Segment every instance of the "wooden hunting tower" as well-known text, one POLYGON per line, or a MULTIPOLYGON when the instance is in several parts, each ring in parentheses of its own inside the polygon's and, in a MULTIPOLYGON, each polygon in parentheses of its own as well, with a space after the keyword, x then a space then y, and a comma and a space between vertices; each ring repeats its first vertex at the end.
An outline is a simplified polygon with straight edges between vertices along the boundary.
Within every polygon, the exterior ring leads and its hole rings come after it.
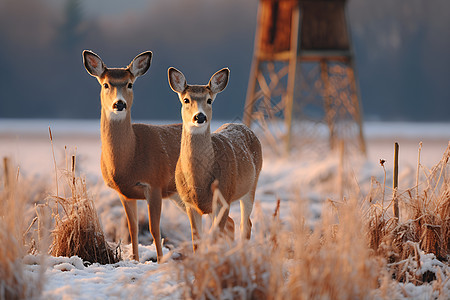
POLYGON ((357 141, 359 151, 366 153, 358 87, 348 21, 346 14, 346 0, 260 0, 252 66, 250 75, 243 121, 249 126, 255 122, 272 129, 274 123, 279 125, 287 150, 292 146, 291 138, 293 125, 312 118, 328 125, 330 147, 335 148, 339 140, 348 140, 357 141))

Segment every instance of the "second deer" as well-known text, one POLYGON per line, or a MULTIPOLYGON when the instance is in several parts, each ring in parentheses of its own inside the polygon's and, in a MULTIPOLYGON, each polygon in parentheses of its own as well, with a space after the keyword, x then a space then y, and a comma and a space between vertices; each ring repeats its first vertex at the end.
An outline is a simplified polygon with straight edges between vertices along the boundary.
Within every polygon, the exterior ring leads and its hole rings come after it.
POLYGON ((221 231, 225 231, 225 225, 232 220, 228 217, 229 207, 223 207, 219 204, 213 212, 213 197, 212 184, 218 181, 218 188, 228 204, 240 199, 241 215, 241 238, 250 239, 252 224, 250 220, 258 179, 262 166, 262 151, 260 142, 254 133, 246 126, 242 124, 225 124, 211 135, 210 126, 212 115, 212 106, 217 94, 224 90, 227 85, 229 76, 229 70, 225 68, 215 73, 211 78, 208 85, 188 85, 184 75, 175 68, 169 68, 168 73, 169 83, 173 91, 177 93, 182 105, 182 116, 183 124, 180 153, 175 172, 176 189, 185 205, 190 222, 194 252, 196 248, 196 240, 199 239, 202 226, 202 214, 212 214, 217 217, 221 208, 226 212, 217 220, 221 231))

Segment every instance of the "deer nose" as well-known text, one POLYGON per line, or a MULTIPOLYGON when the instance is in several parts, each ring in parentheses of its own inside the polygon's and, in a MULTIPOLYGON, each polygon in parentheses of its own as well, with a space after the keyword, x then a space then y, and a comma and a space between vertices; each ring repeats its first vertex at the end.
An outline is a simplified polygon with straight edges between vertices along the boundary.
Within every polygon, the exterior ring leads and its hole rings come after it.
POLYGON ((126 102, 123 101, 123 100, 120 100, 116 101, 113 105, 113 109, 118 111, 122 111, 122 110, 127 108, 126 102))
POLYGON ((199 124, 204 124, 202 123, 206 122, 207 118, 205 114, 201 112, 200 112, 194 116, 194 121, 198 123, 199 124))

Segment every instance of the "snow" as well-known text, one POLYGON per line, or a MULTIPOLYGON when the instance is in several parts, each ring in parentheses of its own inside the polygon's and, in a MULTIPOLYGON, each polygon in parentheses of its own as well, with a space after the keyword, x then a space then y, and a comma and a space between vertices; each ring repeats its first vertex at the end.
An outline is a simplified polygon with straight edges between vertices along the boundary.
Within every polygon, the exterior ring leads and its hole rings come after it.
MULTIPOLYGON (((85 267, 82 260, 77 257, 49 257, 45 263, 46 269, 45 273, 46 281, 42 296, 43 299, 104 299, 112 297, 117 298, 125 298, 133 293, 136 286, 132 284, 147 276, 146 284, 150 284, 158 279, 157 277, 148 277, 148 272, 153 271, 158 267, 156 263, 148 262, 138 263, 134 261, 122 261, 115 264, 106 265, 93 264, 85 267)), ((33 260, 28 258, 32 255, 28 255, 24 260, 26 264, 26 270, 30 272, 36 272, 40 266, 36 264, 28 264, 33 260)), ((152 250, 142 247, 140 250, 152 250)))
MULTIPOLYGON (((47 177, 49 181, 47 193, 54 193, 54 170, 52 148, 48 135, 48 127, 51 127, 56 161, 59 169, 64 168, 66 153, 77 153, 77 174, 85 177, 107 238, 112 239, 126 239, 128 233, 122 206, 116 194, 104 185, 100 171, 100 124, 98 120, 32 120, 0 119, 0 157, 9 156, 19 165, 21 174, 28 178, 47 177)), ((180 297, 179 292, 170 285, 160 286, 161 273, 154 272, 161 267, 154 262, 156 253, 149 233, 139 235, 140 263, 130 260, 130 245, 123 240, 123 261, 112 265, 84 264, 79 257, 46 257, 43 265, 39 256, 28 255, 24 259, 27 273, 37 274, 41 265, 45 266, 45 282, 43 290, 43 299, 88 299, 129 298, 136 292, 136 284, 143 284, 149 291, 154 284, 160 289, 174 289, 172 294, 174 298, 180 297)), ((405 178, 412 178, 417 165, 419 142, 423 141, 421 153, 421 164, 429 168, 439 161, 450 139, 450 123, 392 123, 370 122, 364 125, 367 142, 367 159, 348 159, 345 166, 353 176, 348 180, 359 187, 363 196, 367 190, 372 176, 382 183, 384 176, 383 168, 378 164, 381 158, 386 160, 387 182, 389 182, 392 171, 393 143, 397 140, 400 144, 400 177, 400 190, 414 185, 405 178)), ((281 220, 289 217, 291 200, 300 198, 308 201, 313 220, 319 218, 323 202, 328 198, 336 200, 338 192, 335 177, 339 167, 339 154, 331 153, 321 156, 302 153, 298 156, 278 157, 266 152, 256 195, 256 201, 263 211, 271 214, 275 209, 277 197, 281 200, 281 220)), ((190 228, 188 219, 172 201, 163 201, 161 224, 162 235, 168 244, 176 244, 190 240, 190 228)), ((407 293, 409 299, 420 298, 431 298, 432 288, 428 285, 416 286, 409 283, 397 287, 407 293)), ((434 257, 421 253, 421 272, 442 267, 434 257)), ((139 222, 144 223, 148 217, 144 201, 140 201, 139 222)), ((231 210, 231 218, 240 220, 239 204, 233 204, 231 210)), ((211 131, 218 128, 223 122, 214 122, 211 131)), ((167 124, 171 122, 150 122, 154 124, 167 124)), ((170 255, 168 249, 164 248, 164 255, 170 255)))

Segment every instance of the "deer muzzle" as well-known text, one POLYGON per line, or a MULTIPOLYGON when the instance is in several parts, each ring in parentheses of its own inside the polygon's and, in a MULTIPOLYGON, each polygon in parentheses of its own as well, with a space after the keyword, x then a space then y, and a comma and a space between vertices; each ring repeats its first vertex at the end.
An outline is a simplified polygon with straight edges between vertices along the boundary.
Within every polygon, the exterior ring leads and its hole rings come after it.
POLYGON ((207 122, 207 117, 204 113, 200 112, 195 115, 194 115, 193 119, 193 123, 195 124, 199 124, 199 125, 207 122))
POLYGON ((122 100, 120 100, 116 101, 113 105, 113 109, 116 111, 122 111, 127 108, 127 106, 126 102, 122 100))

